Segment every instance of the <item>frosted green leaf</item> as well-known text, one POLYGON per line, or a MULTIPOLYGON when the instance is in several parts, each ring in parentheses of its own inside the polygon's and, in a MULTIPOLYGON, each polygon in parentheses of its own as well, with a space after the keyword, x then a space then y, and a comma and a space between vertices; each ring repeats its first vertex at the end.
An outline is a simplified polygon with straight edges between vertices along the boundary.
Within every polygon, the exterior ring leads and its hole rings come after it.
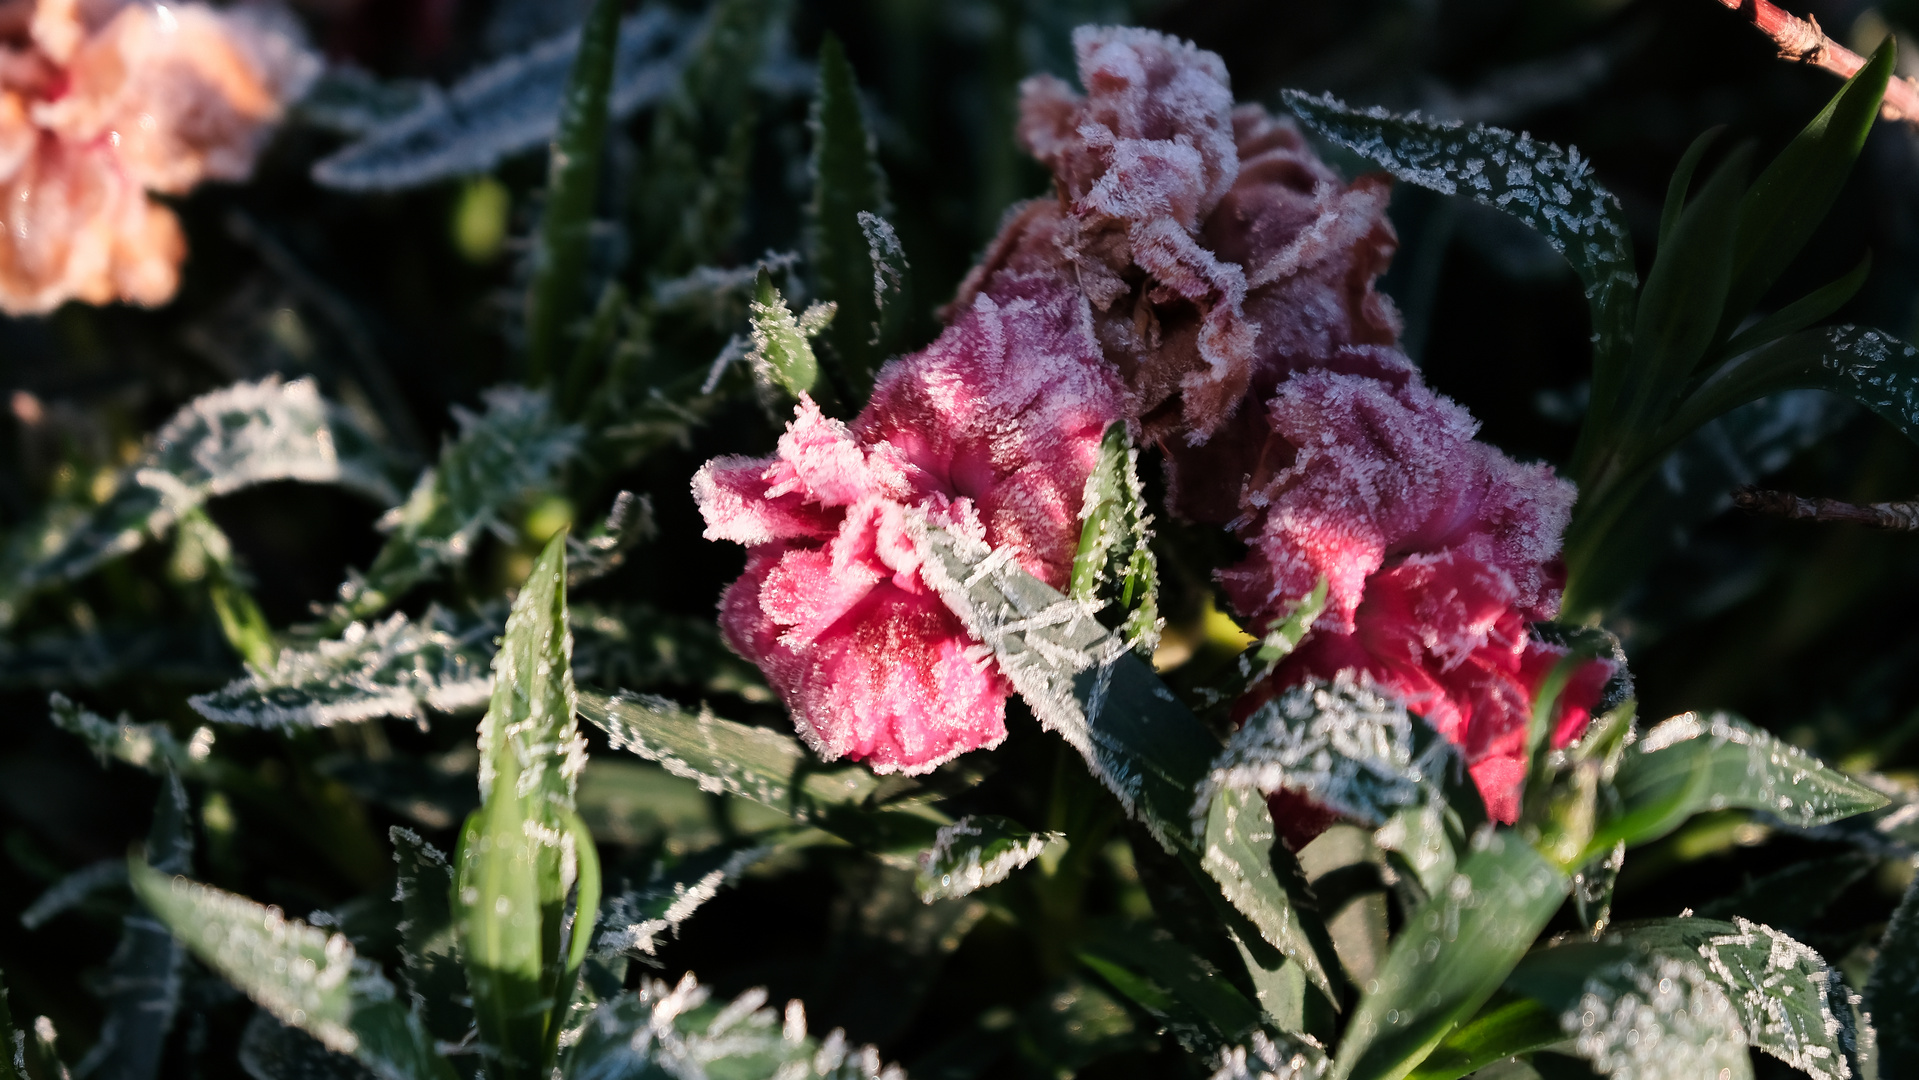
POLYGON ((189 777, 197 775, 210 754, 214 739, 212 729, 202 727, 187 743, 180 742, 166 725, 158 723, 135 723, 124 713, 116 720, 110 721, 79 706, 58 692, 49 696, 51 719, 55 726, 82 739, 103 763, 110 759, 155 773, 170 771, 189 777))
POLYGON ((1572 1050, 1589 1061, 1596 1074, 1621 1080, 1689 1080, 1696 1077, 1749 1080, 1753 1072, 1739 1013, 1720 984, 1697 963, 1659 955, 1644 963, 1622 962, 1589 975, 1579 999, 1560 1016, 1561 1029, 1573 1039, 1572 1050))
POLYGON ((1157 610, 1157 561, 1150 545, 1152 519, 1137 469, 1137 455, 1123 422, 1115 422, 1106 429, 1095 466, 1088 474, 1081 505, 1082 530, 1067 590, 1073 600, 1103 605, 1104 622, 1118 626, 1119 634, 1144 655, 1151 655, 1163 624, 1157 610))
POLYGON ((1048 848, 1065 844, 1067 838, 1061 833, 1031 831, 1004 817, 989 815, 970 815, 938 830, 935 845, 919 854, 917 888, 924 903, 959 898, 1002 881, 1043 854, 1048 848))
POLYGON ((294 108, 298 117, 311 124, 348 136, 363 136, 403 117, 435 106, 442 93, 438 87, 425 81, 410 79, 382 79, 352 64, 330 66, 294 108))
POLYGON ((620 491, 603 522, 583 537, 568 537, 568 587, 573 588, 611 573, 623 565, 630 550, 642 541, 656 536, 658 531, 650 495, 635 496, 629 491, 620 491))
MULTIPOLYGON (((421 91, 415 108, 371 126, 361 138, 314 164, 312 177, 323 186, 352 191, 399 191, 453 178, 489 172, 507 157, 545 145, 557 130, 567 79, 580 44, 577 29, 537 43, 523 51, 474 70, 445 92, 421 91)), ((607 111, 620 120, 661 98, 674 87, 685 61, 690 22, 664 5, 653 4, 622 20, 607 111)), ((350 119, 373 119, 363 108, 350 119)))
POLYGON ((1788 390, 1823 390, 1856 401, 1886 420, 1908 438, 1919 442, 1919 349, 1881 331, 1851 324, 1801 331, 1764 346, 1722 367, 1683 403, 1660 433, 1659 442, 1670 444, 1709 419, 1758 398, 1788 390))
POLYGON ((898 1066, 883 1065, 873 1046, 850 1046, 842 1032, 836 1030, 822 1041, 808 1036, 803 1005, 794 999, 779 1014, 769 1007, 765 989, 751 989, 726 1004, 710 1001, 710 992, 689 973, 673 986, 652 979, 595 1009, 581 1027, 562 1070, 568 1080, 692 1080, 700 1077, 766 1080, 907 1080, 898 1066))
POLYGON ((1305 1036, 1270 1035, 1263 1031, 1255 1031, 1245 1045, 1231 1047, 1221 1055, 1218 1066, 1208 1080, 1320 1080, 1330 1068, 1330 1062, 1323 1048, 1305 1036))
POLYGON ((199 958, 282 1022, 306 1030, 330 1050, 352 1055, 386 1080, 454 1080, 452 1068, 435 1051, 423 1026, 398 1001, 393 987, 373 963, 360 959, 344 935, 330 934, 237 895, 161 872, 135 857, 130 864, 130 879, 137 897, 199 958))
POLYGON ((1882 1078, 1919 1075, 1919 878, 1914 878, 1894 914, 1883 937, 1863 997, 1863 1008, 1878 1036, 1877 1058, 1882 1078))
POLYGON ((335 630, 383 608, 415 585, 464 560, 483 531, 505 529, 502 513, 529 493, 549 485, 557 471, 577 454, 584 435, 579 427, 560 422, 545 394, 505 385, 485 393, 486 410, 478 415, 457 407, 452 411, 460 429, 458 435, 443 446, 438 463, 423 473, 404 502, 390 509, 378 524, 390 537, 365 574, 351 573, 328 617, 335 630))
POLYGON ((1601 821, 1595 846, 1608 849, 1621 838, 1630 844, 1646 843, 1668 833, 1693 814, 1712 810, 1743 809, 1763 812, 1790 825, 1805 827, 1821 825, 1888 805, 1885 796, 1820 763, 1815 757, 1728 713, 1685 713, 1656 725, 1625 750, 1613 780, 1622 806, 1609 821, 1601 821))
POLYGON ((388 716, 424 720, 428 710, 450 713, 476 709, 486 703, 492 691, 488 666, 496 624, 465 622, 435 605, 416 623, 400 612, 376 624, 352 623, 339 640, 321 642, 310 649, 283 648, 272 671, 252 673, 220 690, 191 697, 190 703, 202 716, 216 722, 285 729, 316 727, 388 716))
POLYGON ((1510 214, 1534 229, 1566 257, 1582 282, 1591 312, 1596 355, 1593 402, 1612 402, 1631 352, 1637 278, 1629 228, 1618 199, 1596 180, 1591 163, 1577 152, 1499 128, 1393 114, 1381 108, 1353 109, 1332 97, 1285 91, 1284 105, 1311 131, 1378 163, 1398 179, 1446 194, 1464 197, 1510 214))
POLYGON ((796 318, 781 293, 773 287, 768 271, 761 269, 757 278, 756 297, 750 306, 752 347, 746 357, 757 379, 765 385, 777 386, 793 397, 814 391, 819 375, 818 362, 810 342, 833 320, 836 304, 815 302, 796 318))
POLYGON ((722 889, 736 883, 746 871, 786 847, 781 836, 720 846, 674 860, 670 865, 656 866, 646 885, 610 900, 601 913, 600 930, 593 945, 596 955, 604 959, 623 954, 653 957, 666 938, 677 935, 681 925, 722 889))
POLYGON ((402 974, 414 1011, 437 1040, 458 1042, 472 1025, 472 1011, 463 1001, 467 993, 466 978, 460 962, 450 903, 453 881, 452 870, 446 855, 411 831, 397 826, 389 830, 396 866, 394 901, 400 905, 401 919, 397 927, 401 938, 402 974))
POLYGON ((1211 1055, 1249 1038, 1262 1022, 1260 1009, 1245 998, 1221 972, 1159 928, 1117 928, 1083 947, 1077 955, 1080 962, 1150 1015, 1189 1052, 1211 1055))
POLYGON ((1217 882, 1225 899, 1255 924, 1261 936, 1293 961, 1317 985, 1331 985, 1324 960, 1336 955, 1298 861, 1285 845, 1278 841, 1266 799, 1254 790, 1228 788, 1215 793, 1201 822, 1203 851, 1200 865, 1217 882))
POLYGON ((339 485, 388 504, 398 496, 386 472, 386 460, 374 442, 347 411, 324 400, 310 378, 287 383, 271 378, 255 383, 243 383, 199 397, 180 410, 152 436, 140 461, 129 470, 112 496, 54 551, 22 572, 21 585, 28 588, 78 578, 110 559, 130 552, 164 533, 185 513, 203 506, 208 500, 258 484, 288 480, 339 485))

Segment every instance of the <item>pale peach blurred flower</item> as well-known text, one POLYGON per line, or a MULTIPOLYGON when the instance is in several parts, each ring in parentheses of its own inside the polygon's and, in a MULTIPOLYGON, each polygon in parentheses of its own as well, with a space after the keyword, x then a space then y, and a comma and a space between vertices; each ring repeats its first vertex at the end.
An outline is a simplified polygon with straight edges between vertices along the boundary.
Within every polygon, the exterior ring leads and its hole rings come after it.
POLYGON ((185 243, 175 214, 147 193, 182 194, 204 179, 243 180, 286 104, 304 92, 320 68, 292 25, 256 8, 218 10, 198 2, 174 5, 118 0, 0 0, 0 252, 0 309, 12 314, 45 312, 72 298, 96 304, 120 300, 149 305, 164 303, 175 293, 185 243))

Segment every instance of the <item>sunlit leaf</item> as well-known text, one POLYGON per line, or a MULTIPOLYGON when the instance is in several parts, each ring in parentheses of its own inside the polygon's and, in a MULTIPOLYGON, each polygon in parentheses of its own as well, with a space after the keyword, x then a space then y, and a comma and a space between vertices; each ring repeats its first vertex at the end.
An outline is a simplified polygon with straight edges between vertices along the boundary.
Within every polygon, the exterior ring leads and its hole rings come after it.
POLYGON ((1481 830, 1446 888, 1413 913, 1355 1011, 1336 1053, 1334 1076, 1340 1080, 1381 1080, 1399 1077, 1436 1047, 1453 1026, 1472 1015, 1490 998, 1563 902, 1571 885, 1565 874, 1516 835, 1506 830, 1481 830))
POLYGON ((1877 1057, 1880 1075, 1887 1079, 1919 1073, 1919 877, 1909 886, 1882 939, 1864 994, 1862 1005, 1877 1033, 1877 1057))
POLYGON ((130 879, 137 896, 203 962, 212 967, 279 1020, 309 1032, 330 1050, 352 1055, 387 1080, 453 1080, 454 1070, 435 1052, 425 1028, 400 1004, 392 985, 371 962, 360 959, 344 935, 325 932, 239 896, 157 871, 137 858, 130 863, 130 879))
POLYGON ((124 555, 166 532, 184 513, 202 507, 208 500, 259 484, 287 480, 339 485, 387 504, 397 499, 385 456, 349 412, 324 400, 310 378, 287 383, 271 378, 255 383, 242 383, 196 398, 154 433, 142 458, 127 473, 113 495, 56 550, 23 571, 22 585, 33 587, 78 578, 115 556, 124 555))
POLYGON ((1660 950, 1622 945, 1624 938, 1609 934, 1606 944, 1579 943, 1542 950, 1527 958, 1507 983, 1536 1003, 1568 1042, 1561 1050, 1585 1058, 1597 1073, 1612 1076, 1751 1078, 1752 1071, 1743 1018, 1731 990, 1699 956, 1687 956, 1685 950, 1660 950))
POLYGON ((353 623, 339 640, 320 642, 310 649, 284 648, 272 670, 254 672, 222 689, 190 698, 190 705, 203 716, 217 722, 287 729, 322 726, 387 716, 424 720, 428 710, 457 713, 484 705, 491 693, 491 678, 487 668, 497 624, 456 618, 436 605, 415 622, 399 612, 376 624, 353 623))
POLYGON ((1621 807, 1599 825, 1594 851, 1607 849, 1620 840, 1636 846, 1664 836, 1694 814, 1709 810, 1744 809, 1763 812, 1795 826, 1816 826, 1882 807, 1889 801, 1883 795, 1823 765, 1809 754, 1727 713, 1686 713, 1657 724, 1626 749, 1613 780, 1621 807))
POLYGON ((929 903, 942 898, 958 898, 1000 882, 1041 855, 1048 847, 1066 843, 1066 837, 1060 833, 1031 831, 1004 817, 989 815, 970 815, 938 830, 936 844, 919 855, 917 886, 923 900, 929 903))
POLYGON ((1408 1074, 1409 1080, 1456 1080, 1492 1063, 1565 1041, 1558 1015, 1530 999, 1503 994, 1487 1004, 1479 1013, 1450 1032, 1433 1051, 1408 1074))
POLYGON ((1298 1038, 1255 1031, 1246 1044, 1229 1048, 1220 1057, 1219 1066, 1211 1075, 1210 1080, 1319 1080, 1331 1067, 1323 1047, 1298 1038))
POLYGON ((772 284, 769 272, 761 267, 757 277, 755 298, 750 306, 752 349, 746 357, 757 377, 764 383, 778 387, 791 397, 818 391, 832 399, 818 384, 819 365, 810 341, 833 321, 836 310, 834 304, 816 302, 796 318, 781 294, 772 284))
POLYGON ((1150 544, 1152 519, 1138 474, 1137 455, 1123 422, 1114 422, 1106 430, 1094 468, 1089 472, 1081 503, 1081 533, 1068 589, 1071 599, 1102 605, 1103 622, 1116 627, 1142 654, 1149 655, 1157 643, 1163 621, 1158 614, 1158 565, 1150 544))
MULTIPOLYGON (((568 77, 580 47, 577 30, 532 45, 525 51, 472 71, 446 92, 421 92, 417 107, 373 125, 363 137, 315 164, 313 178, 324 186, 353 191, 394 191, 489 171, 504 158, 547 144, 558 130, 568 77)), ((664 5, 650 5, 621 22, 608 105, 610 115, 621 119, 664 96, 673 86, 685 61, 688 21, 664 5)))

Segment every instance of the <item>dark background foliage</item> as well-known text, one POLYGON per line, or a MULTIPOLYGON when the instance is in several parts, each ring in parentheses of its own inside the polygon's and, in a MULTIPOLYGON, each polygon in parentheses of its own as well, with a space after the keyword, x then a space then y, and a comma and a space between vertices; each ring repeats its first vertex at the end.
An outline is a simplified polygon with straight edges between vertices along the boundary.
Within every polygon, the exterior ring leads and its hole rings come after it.
MULTIPOLYGON (((810 58, 827 29, 842 37, 865 89, 913 278, 909 345, 917 346, 1010 201, 1042 192, 1045 178, 1010 139, 1017 79, 1038 69, 1070 74, 1069 29, 1083 20, 1136 21, 1188 37, 1225 57, 1239 98, 1273 104, 1286 86, 1497 124, 1580 149, 1624 204, 1645 260, 1672 165, 1697 132, 1717 123, 1775 153, 1833 93, 1831 76, 1778 61, 1768 42, 1709 0, 1141 0, 807 0, 794 11, 794 53, 810 58)), ((315 376, 328 394, 373 417, 396 446, 424 461, 451 427, 449 409, 513 374, 521 248, 546 171, 538 153, 510 160, 496 174, 511 196, 504 243, 485 236, 491 185, 475 180, 369 197, 317 188, 306 171, 337 137, 291 123, 246 186, 207 186, 179 202, 192 247, 179 299, 158 311, 70 306, 45 319, 1 320, 0 517, 11 523, 131 459, 143 436, 195 394, 266 373, 315 376)), ((1672 535, 1612 622, 1630 651, 1644 718, 1696 708, 1730 708, 1850 769, 1919 770, 1919 538, 1726 514, 1672 535)), ((146 775, 100 764, 46 721, 46 692, 63 688, 99 711, 197 726, 183 699, 240 673, 202 592, 170 570, 162 544, 29 607, 0 651, 0 953, 16 1016, 50 1015, 72 1045, 86 1045, 100 1013, 89 988, 114 944, 122 901, 107 895, 28 933, 16 916, 61 874, 122 853, 145 832, 155 785, 146 775)), ((903 884, 868 860, 823 855, 720 896, 659 959, 666 974, 691 968, 726 994, 763 983, 923 1073, 1013 1024, 1011 1009, 1050 985, 1050 961, 1021 929, 989 913, 938 970, 940 926, 916 924, 903 884)), ((1406 317, 1406 343, 1434 387, 1472 409, 1490 440, 1517 456, 1559 462, 1570 452, 1589 358, 1585 306, 1571 271, 1523 226, 1460 201, 1402 187, 1392 207, 1401 247, 1385 286, 1406 317)), ((471 746, 470 728, 390 722, 300 736, 222 731, 221 752, 250 763, 280 802, 206 807, 201 876, 300 913, 386 893, 385 826, 422 821, 383 804, 331 763, 387 761, 471 746)), ((581 595, 649 605, 651 689, 780 724, 763 693, 715 690, 707 660, 661 660, 660 649, 715 650, 711 604, 741 563, 737 548, 703 542, 685 479, 712 452, 767 449, 778 430, 766 410, 741 396, 669 449, 603 481, 651 494, 660 533, 627 568, 581 595)), ((1845 272, 1870 248, 1873 277, 1840 317, 1913 339, 1919 326, 1919 131, 1881 123, 1822 233, 1774 293, 1794 297, 1845 272)), ((449 79, 583 8, 550 0, 309 0, 300 11, 327 52, 387 76, 449 79)), ((377 548, 376 507, 339 491, 278 484, 215 502, 210 513, 231 536, 274 626, 298 623, 377 548)), ((1709 816, 1628 862, 1618 909, 1628 917, 1704 907, 1762 873, 1840 855, 1840 849, 1709 816)), ((742 227, 714 262, 731 266, 796 244, 805 192, 805 93, 762 102, 742 227)), ((1768 482, 1797 492, 1865 501, 1919 496, 1919 452, 1862 411, 1848 415, 1768 482)), ((1894 874, 1836 863, 1837 898, 1821 914, 1780 913, 1781 925, 1851 970, 1904 885, 1894 874)), ((213 979, 194 982, 169 1071, 232 1075, 230 1046, 248 1008, 213 979)), ((1863 50, 1890 26, 1919 30, 1919 3, 1794 5, 1863 50)), ((1023 719, 989 768, 1002 777, 1047 776, 1062 748, 1023 719)), ((529 545, 492 540, 449 591, 497 589, 524 572, 529 545)), ((608 170, 644 170, 651 120, 642 114, 619 135, 608 170)), ((1043 822, 1047 795, 989 777, 985 790, 1043 822)), ((1192 619, 1203 584, 1173 570, 1168 614, 1192 619)), ((1094 1071, 1153 1071, 1160 1058, 1125 1053, 1094 1071)), ((702 366, 725 337, 691 333, 682 349, 702 366)), ((590 520, 604 505, 528 506, 521 511, 590 520)))

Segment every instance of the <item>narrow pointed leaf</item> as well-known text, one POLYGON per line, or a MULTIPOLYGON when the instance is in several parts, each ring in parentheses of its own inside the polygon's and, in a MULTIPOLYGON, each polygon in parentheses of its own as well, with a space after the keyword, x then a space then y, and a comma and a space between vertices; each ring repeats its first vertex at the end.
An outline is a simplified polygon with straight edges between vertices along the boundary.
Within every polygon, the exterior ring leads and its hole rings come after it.
POLYGON ((620 27, 620 0, 594 0, 581 28, 578 48, 569 74, 550 156, 545 202, 533 252, 533 277, 528 289, 527 334, 527 381, 537 387, 552 379, 563 384, 567 373, 558 370, 563 356, 571 352, 566 336, 567 325, 578 316, 583 302, 589 234, 607 128, 609 96, 614 71, 620 27))
POLYGON ((1502 995, 1452 1032, 1408 1075, 1410 1080, 1456 1080, 1497 1061, 1538 1050, 1565 1040, 1558 1015, 1536 1002, 1522 997, 1502 995))
POLYGON ((1508 830, 1481 831, 1448 887, 1413 913, 1355 1012, 1335 1057, 1335 1080, 1397 1080, 1424 1058, 1454 1026, 1474 1014, 1494 993, 1565 899, 1571 883, 1563 872, 1508 830))
MULTIPOLYGON (((433 89, 411 91, 416 97, 412 107, 394 115, 366 111, 365 103, 332 111, 368 126, 363 136, 315 164, 313 178, 323 186, 352 191, 398 191, 461 177, 489 173, 504 158, 548 144, 558 131, 568 83, 581 43, 577 29, 531 45, 526 50, 478 68, 443 93, 433 89)), ((622 21, 608 102, 608 114, 620 120, 663 97, 674 87, 685 62, 690 22, 667 6, 650 4, 622 21)), ((380 108, 397 108, 404 100, 380 108)))
POLYGON ((1869 251, 1851 271, 1830 283, 1783 307, 1736 334, 1722 350, 1722 356, 1735 357, 1822 321, 1844 306, 1862 287, 1871 269, 1873 256, 1869 251))
POLYGON ((970 815, 939 830, 935 844, 919 855, 917 887, 923 901, 930 904, 940 899, 957 899, 1000 882, 1042 855, 1050 847, 1062 845, 1068 840, 1062 833, 1031 831, 1006 818, 990 815, 970 815))
POLYGON ((856 401, 864 401, 882 359, 880 293, 874 288, 875 268, 861 214, 887 215, 885 181, 876 158, 875 144, 862 115, 856 77, 839 39, 829 31, 822 39, 818 59, 818 83, 812 111, 814 196, 809 207, 812 264, 816 269, 820 295, 838 305, 840 313, 828 335, 840 379, 856 401))
POLYGON ((1189 1051, 1210 1056, 1248 1037, 1261 1024, 1260 1010, 1201 958, 1185 949, 1163 931, 1126 930, 1106 933, 1078 953, 1081 962, 1155 1019, 1189 1051))
MULTIPOLYGON (((127 1080, 150 1080, 158 1073, 165 1042, 179 1008, 184 950, 177 938, 143 909, 136 909, 124 918, 121 939, 109 963, 102 993, 105 1014, 97 1041, 75 1067, 76 1076, 98 1075, 127 1080)), ((169 772, 163 779, 147 841, 147 856, 159 874, 185 874, 191 872, 192 824, 186 790, 176 774, 169 772)))
POLYGON ((1919 440, 1919 350, 1878 330, 1848 325, 1802 331, 1769 344, 1727 365, 1696 390, 1662 431, 1658 442, 1668 446, 1713 417, 1764 396, 1795 389, 1823 390, 1855 401, 1881 416, 1910 439, 1919 440))
POLYGON ((1723 713, 1686 713, 1658 724, 1625 750, 1614 778, 1621 808, 1599 826, 1594 851, 1609 849, 1619 840, 1635 846, 1664 836, 1692 815, 1708 810, 1743 809, 1765 812, 1789 824, 1804 827, 1821 825, 1887 805, 1885 796, 1829 768, 1810 755, 1737 718, 1723 713))
POLYGON ((1882 939, 1864 994, 1863 1006, 1877 1032, 1879 1072, 1884 1078, 1919 1075, 1919 877, 1910 884, 1882 939))
POLYGON ((1742 204, 1735 248, 1732 283, 1725 306, 1724 328, 1726 332, 1750 311, 1820 226, 1840 192, 1877 114, 1894 62, 1895 41, 1889 36, 1860 70, 1849 79, 1827 105, 1757 179, 1742 204))
POLYGON ((399 1001, 391 983, 370 962, 359 959, 344 935, 327 933, 250 900, 155 870, 137 857, 130 862, 130 879, 137 896, 194 954, 281 1021, 304 1029, 332 1050, 352 1055, 387 1080, 454 1080, 454 1070, 433 1050, 431 1037, 399 1001))
POLYGON ((30 588, 79 578, 110 559, 130 552, 165 533, 184 514, 204 506, 208 500, 260 484, 286 480, 338 485, 388 504, 398 497, 387 471, 388 462, 375 443, 347 411, 324 400, 310 378, 287 383, 271 378, 255 383, 242 383, 196 398, 154 433, 142 458, 129 471, 113 494, 51 554, 23 570, 22 585, 30 588))
POLYGON ((411 831, 397 826, 390 828, 396 866, 394 901, 400 905, 402 975, 415 1012, 436 1039, 457 1043, 472 1025, 472 1010, 460 1000, 466 996, 465 976, 460 962, 450 901, 454 883, 452 869, 445 855, 411 831))
POLYGON ((1724 125, 1719 125, 1707 130, 1697 137, 1681 157, 1669 182, 1658 234, 1658 248, 1664 251, 1685 209, 1692 177, 1701 159, 1724 130, 1724 125))
POLYGON ((1567 258, 1584 286, 1596 346, 1591 423, 1603 421, 1603 410, 1616 399, 1633 349, 1634 298, 1638 284, 1630 236, 1619 201, 1594 178, 1591 163, 1572 151, 1497 128, 1394 115, 1381 109, 1355 110, 1332 98, 1287 91, 1285 105, 1310 130, 1377 162, 1398 179, 1447 194, 1462 196, 1512 215, 1536 230, 1567 258))

